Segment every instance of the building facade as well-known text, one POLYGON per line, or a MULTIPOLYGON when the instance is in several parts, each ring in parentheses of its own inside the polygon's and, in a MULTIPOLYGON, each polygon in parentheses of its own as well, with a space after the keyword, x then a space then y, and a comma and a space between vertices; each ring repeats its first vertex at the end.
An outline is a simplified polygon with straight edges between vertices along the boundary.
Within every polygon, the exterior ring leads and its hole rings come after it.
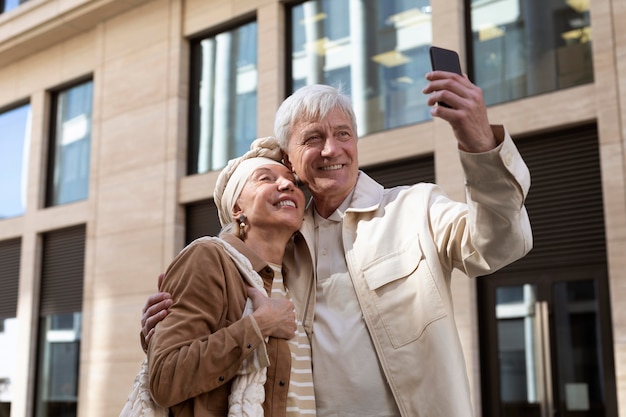
POLYGON ((360 167, 386 186, 436 180, 453 198, 464 200, 464 182, 455 141, 448 123, 432 119, 422 90, 430 67, 428 48, 435 45, 459 51, 463 70, 483 89, 492 123, 506 126, 530 167, 533 182, 527 204, 535 238, 535 249, 525 258, 490 276, 471 280, 458 273, 453 278, 455 313, 465 354, 476 415, 487 416, 626 416, 626 315, 619 302, 626 294, 626 23, 626 4, 620 0, 477 0, 428 2, 424 0, 339 0, 291 1, 271 0, 13 0, 0 3, 0 417, 118 416, 144 356, 139 341, 141 308, 157 284, 157 277, 186 243, 199 236, 220 231, 211 195, 218 173, 227 160, 244 152, 254 137, 272 135, 274 113, 283 99, 300 86, 317 82, 340 86, 353 100, 359 128, 360 167))

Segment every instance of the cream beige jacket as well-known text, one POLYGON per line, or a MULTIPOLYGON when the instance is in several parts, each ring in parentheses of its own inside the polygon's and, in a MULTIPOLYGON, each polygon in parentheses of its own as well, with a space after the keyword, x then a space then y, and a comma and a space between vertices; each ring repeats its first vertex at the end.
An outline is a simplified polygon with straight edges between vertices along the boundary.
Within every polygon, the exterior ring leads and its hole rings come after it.
MULTIPOLYGON (((456 267, 470 277, 489 274, 523 257, 532 248, 532 233, 524 203, 530 184, 529 172, 509 135, 500 126, 493 129, 504 140, 495 150, 481 154, 461 153, 461 161, 466 177, 466 204, 450 200, 439 187, 431 184, 421 184, 385 189, 361 171, 353 196, 342 222, 342 236, 347 264, 365 320, 379 359, 402 416, 407 417, 468 417, 473 415, 466 366, 454 318, 451 290, 451 273, 456 267)), ((314 319, 315 288, 312 267, 314 236, 313 210, 309 205, 303 226, 288 251, 289 265, 292 275, 288 285, 306 329, 310 335, 314 319)))

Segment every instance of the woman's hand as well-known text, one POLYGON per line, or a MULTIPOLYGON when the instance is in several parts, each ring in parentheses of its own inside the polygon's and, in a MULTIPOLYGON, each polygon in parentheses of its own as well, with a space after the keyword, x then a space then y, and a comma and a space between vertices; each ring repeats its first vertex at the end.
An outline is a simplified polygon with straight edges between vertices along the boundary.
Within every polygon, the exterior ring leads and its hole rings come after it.
POLYGON ((264 337, 269 336, 289 340, 295 336, 297 325, 294 305, 291 301, 284 299, 273 299, 266 296, 256 289, 251 287, 248 290, 248 295, 252 301, 254 310, 253 316, 264 337))

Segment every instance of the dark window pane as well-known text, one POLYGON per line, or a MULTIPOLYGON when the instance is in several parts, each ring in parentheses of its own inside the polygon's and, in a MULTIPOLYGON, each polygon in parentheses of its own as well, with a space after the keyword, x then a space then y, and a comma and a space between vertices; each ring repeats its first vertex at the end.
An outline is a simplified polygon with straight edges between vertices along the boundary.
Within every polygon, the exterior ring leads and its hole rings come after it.
POLYGON ((88 197, 89 174, 90 168, 90 151, 92 116, 92 82, 90 81, 54 94, 53 102, 54 116, 52 142, 50 148, 50 163, 48 183, 48 205, 57 205, 82 200, 88 197))
POLYGON ((423 0, 366 0, 358 2, 346 0, 318 0, 301 3, 290 10, 291 40, 291 87, 293 91, 305 85, 320 83, 338 87, 351 96, 358 124, 359 136, 431 119, 426 101, 427 97, 420 92, 426 83, 424 76, 430 69, 428 50, 432 40, 430 2, 423 0))
POLYGON ((249 149, 250 144, 256 136, 257 126, 257 22, 252 22, 230 31, 194 41, 191 46, 192 62, 190 116, 190 139, 188 161, 188 174, 202 173, 223 168, 229 159, 240 155, 249 149))
POLYGON ((592 82, 593 78, 589 2, 569 2, 565 0, 532 0, 528 1, 512 0, 497 0, 488 2, 471 0, 471 21, 473 40, 473 79, 483 90, 487 104, 499 103, 592 82))

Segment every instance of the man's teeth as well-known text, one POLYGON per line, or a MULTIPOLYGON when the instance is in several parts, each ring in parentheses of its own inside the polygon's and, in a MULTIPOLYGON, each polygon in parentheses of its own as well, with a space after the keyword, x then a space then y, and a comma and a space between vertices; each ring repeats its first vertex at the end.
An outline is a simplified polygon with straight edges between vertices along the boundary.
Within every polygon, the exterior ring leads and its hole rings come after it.
POLYGON ((343 166, 341 164, 338 164, 329 166, 325 167, 321 167, 323 168, 321 169, 326 171, 339 169, 343 166))

